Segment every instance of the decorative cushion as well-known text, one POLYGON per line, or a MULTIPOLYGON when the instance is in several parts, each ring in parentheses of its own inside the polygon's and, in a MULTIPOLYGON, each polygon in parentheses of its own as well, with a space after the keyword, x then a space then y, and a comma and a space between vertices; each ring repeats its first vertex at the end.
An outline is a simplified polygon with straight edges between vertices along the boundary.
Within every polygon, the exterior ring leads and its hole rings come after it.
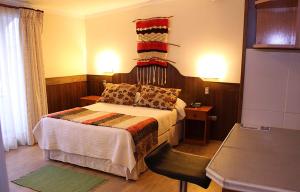
POLYGON ((134 103, 136 92, 138 91, 138 87, 135 85, 125 84, 127 83, 118 84, 106 83, 105 85, 105 89, 102 94, 100 100, 99 98, 99 102, 111 103, 116 104, 129 105, 133 105, 134 103))
POLYGON ((180 89, 170 88, 164 88, 158 87, 151 85, 143 85, 141 91, 141 95, 139 100, 137 103, 138 106, 142 106, 146 107, 162 109, 170 110, 174 109, 174 107, 178 97, 181 90, 180 89))

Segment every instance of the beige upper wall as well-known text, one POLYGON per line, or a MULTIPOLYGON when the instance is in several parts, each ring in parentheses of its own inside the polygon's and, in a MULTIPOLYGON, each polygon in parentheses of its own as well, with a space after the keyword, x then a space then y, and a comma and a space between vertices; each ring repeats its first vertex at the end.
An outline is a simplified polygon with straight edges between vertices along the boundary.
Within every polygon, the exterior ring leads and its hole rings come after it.
POLYGON ((182 45, 180 48, 171 46, 169 50, 169 59, 177 62, 173 65, 184 75, 189 76, 198 76, 198 60, 202 58, 206 55, 218 55, 224 58, 227 71, 224 77, 218 81, 227 82, 240 83, 240 78, 242 51, 244 0, 190 0, 186 1, 180 0, 169 0, 140 7, 132 8, 109 12, 105 14, 86 17, 86 34, 87 56, 87 72, 90 74, 99 74, 96 63, 96 55, 104 51, 109 50, 115 52, 120 61, 120 65, 116 72, 129 72, 135 65, 134 58, 137 58, 136 49, 136 41, 135 24, 130 22, 137 18, 145 18, 157 16, 174 16, 171 20, 171 28, 169 34, 169 42, 182 45))
POLYGON ((43 45, 43 52, 45 72, 45 78, 54 77, 77 75, 86 74, 86 55, 85 32, 85 26, 84 19, 76 17, 72 17, 54 14, 45 12, 44 16, 43 31, 42 41, 43 45))

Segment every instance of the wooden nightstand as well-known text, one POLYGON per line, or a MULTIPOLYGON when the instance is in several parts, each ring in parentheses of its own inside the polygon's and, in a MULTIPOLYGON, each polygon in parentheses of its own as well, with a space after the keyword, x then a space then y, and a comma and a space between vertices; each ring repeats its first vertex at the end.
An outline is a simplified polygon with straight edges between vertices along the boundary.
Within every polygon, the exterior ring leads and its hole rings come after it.
MULTIPOLYGON (((184 138, 185 142, 190 143, 201 143, 207 144, 207 143, 209 139, 209 123, 210 125, 209 115, 213 107, 211 106, 202 106, 198 108, 185 108, 186 118, 185 116, 184 127, 184 138), (188 120, 204 121, 204 129, 203 140, 202 140, 198 138, 197 139, 192 137, 188 138, 187 129, 186 125, 188 120)), ((200 130, 198 128, 198 127, 190 127, 194 129, 200 130)))
POLYGON ((80 100, 80 106, 83 106, 81 107, 93 104, 97 103, 95 102, 101 97, 99 96, 84 96, 86 97, 81 97, 80 100))

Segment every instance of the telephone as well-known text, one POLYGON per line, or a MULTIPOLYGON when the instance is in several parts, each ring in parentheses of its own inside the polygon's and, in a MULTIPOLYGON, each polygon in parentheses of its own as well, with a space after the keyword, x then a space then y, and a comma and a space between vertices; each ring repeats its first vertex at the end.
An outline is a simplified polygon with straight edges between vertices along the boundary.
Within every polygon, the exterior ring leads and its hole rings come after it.
POLYGON ((192 106, 190 107, 197 108, 201 106, 201 102, 193 102, 189 105, 192 106))

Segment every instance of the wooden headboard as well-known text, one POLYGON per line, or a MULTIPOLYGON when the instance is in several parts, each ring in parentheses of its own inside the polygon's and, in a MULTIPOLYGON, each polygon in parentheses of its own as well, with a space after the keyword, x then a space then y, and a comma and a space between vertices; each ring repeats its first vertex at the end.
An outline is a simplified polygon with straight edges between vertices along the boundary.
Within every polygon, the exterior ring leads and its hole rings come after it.
MULTIPOLYGON (((169 64, 167 68, 167 83, 162 87, 176 88, 180 88, 182 91, 179 97, 185 101, 186 103, 190 103, 196 100, 200 100, 203 96, 204 90, 204 82, 200 78, 196 77, 191 77, 183 76, 173 65, 169 64)), ((103 86, 101 84, 102 80, 106 80, 107 82, 118 83, 126 83, 133 84, 137 83, 137 67, 135 67, 128 73, 117 73, 112 76, 104 76, 92 75, 88 75, 87 79, 90 85, 88 85, 88 93, 95 94, 99 95, 103 90, 103 86)), ((156 86, 162 86, 161 84, 156 86)))
MULTIPOLYGON (((179 97, 189 104, 194 101, 200 101, 205 105, 209 105, 213 106, 213 115, 217 115, 217 121, 213 122, 212 123, 211 135, 213 139, 224 139, 231 129, 235 122, 237 122, 238 109, 239 95, 240 84, 236 83, 230 83, 208 82, 204 81, 197 77, 193 77, 183 76, 173 65, 169 65, 167 69, 167 83, 164 87, 180 88, 183 91, 179 97), (205 87, 209 87, 209 94, 205 96, 204 91, 205 87)), ((103 86, 102 81, 105 80, 108 82, 117 83, 128 83, 132 84, 137 83, 136 72, 136 66, 128 73, 117 73, 112 76, 98 75, 87 75, 87 95, 100 95, 104 89, 103 86)))

